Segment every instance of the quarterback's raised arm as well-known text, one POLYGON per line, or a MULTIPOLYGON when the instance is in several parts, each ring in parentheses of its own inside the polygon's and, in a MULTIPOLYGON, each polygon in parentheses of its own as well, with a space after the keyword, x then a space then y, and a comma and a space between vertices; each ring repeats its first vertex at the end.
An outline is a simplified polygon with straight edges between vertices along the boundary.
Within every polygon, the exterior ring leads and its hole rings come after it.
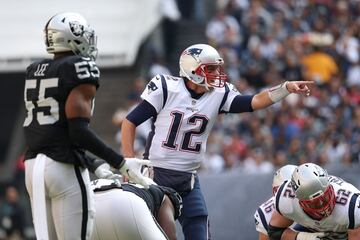
POLYGON ((283 83, 274 87, 265 90, 255 95, 252 99, 251 105, 254 111, 255 110, 262 109, 267 107, 281 100, 290 94, 290 93, 301 94, 305 96, 309 96, 310 94, 310 90, 308 86, 312 84, 314 84, 314 82, 310 81, 293 81, 291 82, 287 81, 283 83))

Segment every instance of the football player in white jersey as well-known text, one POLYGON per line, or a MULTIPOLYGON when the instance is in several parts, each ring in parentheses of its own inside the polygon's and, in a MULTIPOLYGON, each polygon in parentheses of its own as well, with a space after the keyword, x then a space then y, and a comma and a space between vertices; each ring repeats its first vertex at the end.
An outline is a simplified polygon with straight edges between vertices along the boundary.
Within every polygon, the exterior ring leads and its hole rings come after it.
POLYGON ((285 82, 277 86, 254 95, 241 95, 233 85, 226 82, 227 76, 224 72, 222 66, 224 62, 217 50, 207 44, 195 44, 184 50, 180 57, 179 63, 180 71, 180 78, 166 75, 157 75, 149 83, 141 96, 143 100, 137 107, 128 114, 122 125, 122 142, 123 152, 126 157, 135 157, 133 145, 136 127, 149 118, 153 119, 153 127, 148 140, 144 158, 150 160, 153 166, 154 180, 157 184, 171 187, 181 194, 184 204, 183 214, 179 219, 186 239, 193 239, 200 240, 209 239, 208 222, 208 213, 196 172, 204 158, 208 136, 219 114, 224 113, 233 113, 250 112, 267 107, 293 93, 309 95, 310 91, 308 85, 313 82, 303 81, 285 82))
POLYGON ((271 240, 283 240, 294 239, 298 240, 339 239, 348 239, 352 240, 359 239, 360 225, 360 191, 352 185, 339 178, 333 177, 329 177, 326 171, 318 165, 311 163, 305 163, 296 168, 292 176, 291 181, 285 181, 279 189, 275 197, 275 204, 276 208, 270 221, 268 232, 271 240), (302 226, 295 226, 294 229, 300 232, 294 231, 288 228, 294 222, 302 226))
POLYGON ((290 164, 282 167, 275 172, 273 179, 272 188, 273 196, 265 202, 261 204, 254 214, 256 229, 259 233, 259 240, 268 240, 268 227, 273 211, 274 213, 275 207, 275 197, 274 197, 278 189, 285 180, 287 180, 291 179, 291 176, 293 172, 296 167, 295 165, 290 165, 290 164))

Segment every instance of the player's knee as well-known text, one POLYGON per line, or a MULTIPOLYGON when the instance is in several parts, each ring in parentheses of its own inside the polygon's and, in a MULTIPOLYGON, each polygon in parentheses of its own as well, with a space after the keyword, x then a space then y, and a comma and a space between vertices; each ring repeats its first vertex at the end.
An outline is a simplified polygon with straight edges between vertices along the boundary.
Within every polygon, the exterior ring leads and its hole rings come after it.
POLYGON ((186 240, 187 239, 208 240, 210 239, 209 229, 209 225, 208 216, 199 216, 195 217, 189 218, 183 221, 183 232, 186 240))

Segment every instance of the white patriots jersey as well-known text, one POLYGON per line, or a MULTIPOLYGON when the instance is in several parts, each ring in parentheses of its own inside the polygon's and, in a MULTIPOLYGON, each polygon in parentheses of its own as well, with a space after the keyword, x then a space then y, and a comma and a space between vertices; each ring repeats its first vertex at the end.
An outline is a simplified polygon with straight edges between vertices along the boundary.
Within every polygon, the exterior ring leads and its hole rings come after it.
POLYGON ((156 75, 149 83, 141 95, 142 99, 150 103, 156 110, 157 116, 154 122, 153 136, 148 151, 148 157, 151 161, 153 166, 180 171, 191 172, 195 171, 199 168, 204 156, 208 136, 215 122, 219 112, 228 112, 234 97, 240 94, 232 84, 226 83, 225 88, 214 88, 212 91, 204 93, 199 99, 194 99, 186 88, 184 79, 167 75, 156 75))
POLYGON ((334 189, 336 198, 336 202, 335 207, 331 215, 319 221, 314 220, 305 213, 300 206, 298 199, 295 198, 295 194, 291 187, 290 181, 286 181, 279 189, 276 195, 275 205, 278 212, 279 212, 285 217, 292 220, 310 230, 318 232, 347 232, 347 230, 356 228, 360 226, 360 205, 359 190, 351 184, 346 182, 340 178, 330 176, 329 178, 330 182, 334 189))
POLYGON ((261 204, 257 210, 254 215, 256 228, 257 231, 262 233, 266 235, 268 235, 268 226, 275 208, 275 198, 274 196, 272 197, 262 204, 261 204))
MULTIPOLYGON (((275 196, 270 197, 266 202, 262 203, 256 211, 254 215, 256 228, 257 231, 262 233, 266 235, 268 235, 268 227, 273 213, 275 209, 275 196)), ((296 224, 297 223, 293 223, 289 228, 293 229, 293 228, 296 224)))

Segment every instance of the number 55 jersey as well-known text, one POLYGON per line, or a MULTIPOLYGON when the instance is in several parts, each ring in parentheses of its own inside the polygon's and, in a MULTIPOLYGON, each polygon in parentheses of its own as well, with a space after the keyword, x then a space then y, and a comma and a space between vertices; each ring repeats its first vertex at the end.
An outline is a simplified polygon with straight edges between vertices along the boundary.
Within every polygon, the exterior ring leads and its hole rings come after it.
POLYGON ((43 153, 54 160, 67 163, 78 163, 83 161, 83 151, 72 144, 69 137, 65 106, 68 96, 73 89, 81 84, 91 84, 99 87, 99 77, 100 73, 94 61, 89 59, 74 55, 74 56, 63 57, 56 59, 46 59, 32 64, 27 68, 24 93, 24 97, 27 114, 23 125, 25 133, 25 137, 28 148, 26 155, 26 159, 35 158, 38 153, 43 153))
POLYGON ((290 181, 286 181, 279 189, 276 195, 276 199, 275 204, 277 211, 285 217, 310 230, 316 232, 347 232, 347 230, 356 228, 360 226, 360 201, 359 194, 360 192, 357 188, 341 179, 333 176, 329 176, 330 183, 334 189, 336 201, 335 206, 330 216, 318 221, 311 218, 304 212, 300 206, 297 198, 295 198, 295 194, 291 186, 290 181))

